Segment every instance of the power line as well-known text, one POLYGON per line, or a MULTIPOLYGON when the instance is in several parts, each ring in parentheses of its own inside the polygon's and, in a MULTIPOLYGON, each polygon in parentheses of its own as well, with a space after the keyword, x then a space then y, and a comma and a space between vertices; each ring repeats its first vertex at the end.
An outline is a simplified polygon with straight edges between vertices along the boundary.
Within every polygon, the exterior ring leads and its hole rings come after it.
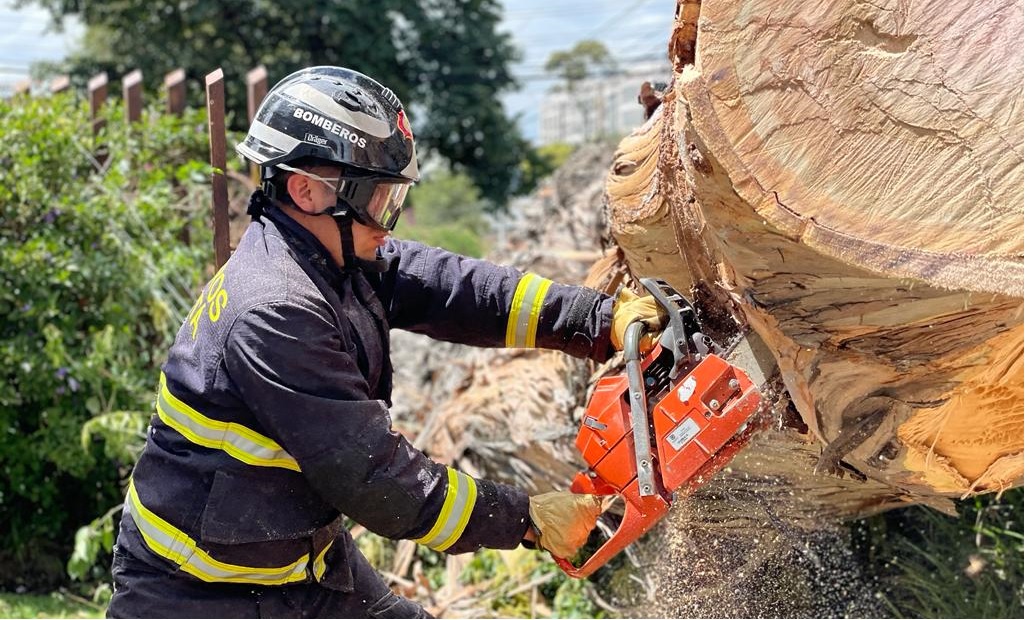
MULTIPOLYGON (((658 46, 654 47, 647 54, 620 57, 614 56, 614 61, 619 64, 631 64, 644 62, 663 61, 668 61, 666 56, 658 52, 660 46, 667 44, 666 40, 660 40, 658 46)), ((545 71, 545 64, 533 64, 519 63, 514 66, 514 74, 519 71, 530 72, 534 72, 545 71)))
POLYGON ((551 16, 555 17, 567 15, 577 15, 586 10, 595 8, 595 1, 576 3, 565 2, 555 6, 545 8, 513 10, 508 10, 503 12, 504 19, 511 17, 532 17, 545 19, 551 16))
POLYGON ((595 37, 600 32, 637 9, 644 4, 651 0, 636 0, 635 3, 625 8, 625 10, 613 16, 596 28, 584 38, 589 39, 595 37))

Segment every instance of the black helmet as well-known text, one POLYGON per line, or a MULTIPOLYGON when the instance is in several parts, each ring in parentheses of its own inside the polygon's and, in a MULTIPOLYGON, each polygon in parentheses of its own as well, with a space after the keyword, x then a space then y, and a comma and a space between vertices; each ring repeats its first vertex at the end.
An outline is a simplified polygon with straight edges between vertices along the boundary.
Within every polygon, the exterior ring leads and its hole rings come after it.
POLYGON ((240 155, 264 168, 308 157, 312 157, 368 172, 415 182, 419 179, 413 135, 401 103, 394 93, 371 78, 353 70, 330 66, 316 66, 297 71, 277 83, 262 101, 244 141, 236 147, 240 155))
POLYGON ((287 76, 272 88, 261 103, 244 141, 236 146, 238 154, 261 167, 263 180, 271 179, 279 169, 301 172, 288 164, 300 160, 313 160, 343 166, 343 173, 336 188, 340 203, 336 215, 352 215, 360 222, 390 229, 394 226, 409 184, 419 180, 414 138, 401 103, 393 92, 368 76, 342 67, 318 66, 304 69, 287 76))

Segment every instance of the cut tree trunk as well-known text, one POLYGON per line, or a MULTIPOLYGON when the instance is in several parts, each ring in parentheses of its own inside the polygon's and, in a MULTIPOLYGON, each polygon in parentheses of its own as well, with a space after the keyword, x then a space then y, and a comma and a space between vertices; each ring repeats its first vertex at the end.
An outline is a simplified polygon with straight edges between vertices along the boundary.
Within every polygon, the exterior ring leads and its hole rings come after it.
POLYGON ((680 1, 669 50, 674 68, 673 84, 651 123, 621 143, 608 183, 614 236, 634 276, 661 276, 686 289, 701 281, 712 286, 716 303, 732 305, 738 318, 758 332, 775 352, 789 397, 801 417, 820 472, 851 470, 868 483, 851 506, 832 505, 842 515, 897 501, 936 503, 938 498, 1001 490, 1023 482, 1023 15, 1019 2, 995 1, 971 5, 922 2, 851 3, 680 1))

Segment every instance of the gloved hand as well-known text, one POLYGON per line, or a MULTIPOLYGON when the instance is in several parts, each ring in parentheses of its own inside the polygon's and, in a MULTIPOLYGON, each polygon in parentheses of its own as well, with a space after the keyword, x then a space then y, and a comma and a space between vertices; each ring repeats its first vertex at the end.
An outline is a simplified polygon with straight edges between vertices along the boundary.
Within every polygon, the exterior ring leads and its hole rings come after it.
POLYGON ((613 317, 611 333, 611 341, 616 350, 623 350, 626 330, 631 322, 638 320, 644 324, 644 332, 640 339, 640 353, 644 355, 654 347, 664 326, 668 323, 668 316, 666 312, 651 295, 640 297, 633 292, 626 286, 622 286, 613 305, 613 317))
POLYGON ((554 556, 565 559, 571 558, 586 541, 603 509, 601 496, 574 493, 563 491, 556 491, 530 497, 529 509, 531 521, 538 530, 539 538, 535 541, 538 546, 551 552, 554 556))

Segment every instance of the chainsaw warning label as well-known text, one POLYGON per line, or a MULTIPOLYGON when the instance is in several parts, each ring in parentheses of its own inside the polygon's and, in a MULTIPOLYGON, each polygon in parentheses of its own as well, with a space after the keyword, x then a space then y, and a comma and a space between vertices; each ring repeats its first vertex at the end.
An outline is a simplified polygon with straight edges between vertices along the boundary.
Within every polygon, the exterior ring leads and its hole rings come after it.
POLYGON ((675 450, 679 450, 699 433, 700 429, 699 425, 691 418, 686 418, 670 433, 666 436, 666 440, 675 450))

